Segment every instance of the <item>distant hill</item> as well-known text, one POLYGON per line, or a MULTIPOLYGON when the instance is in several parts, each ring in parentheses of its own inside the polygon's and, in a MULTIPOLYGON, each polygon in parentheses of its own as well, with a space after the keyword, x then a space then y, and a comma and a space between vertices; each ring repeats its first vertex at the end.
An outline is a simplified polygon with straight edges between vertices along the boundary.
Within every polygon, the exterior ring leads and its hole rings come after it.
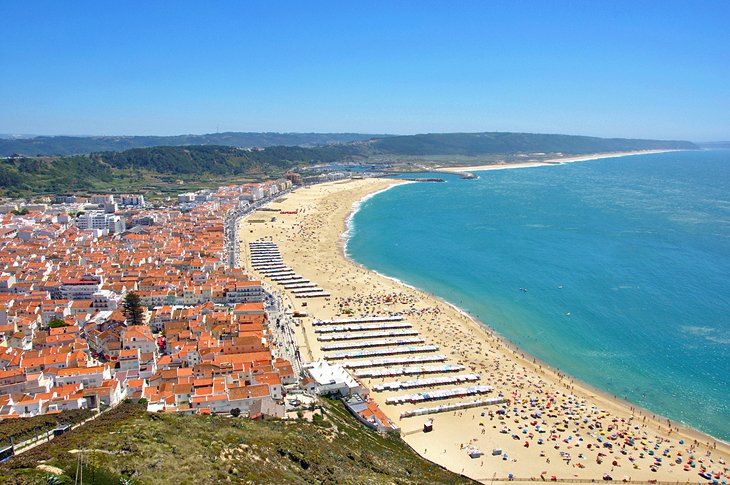
POLYGON ((579 154, 659 149, 676 149, 687 150, 700 149, 694 143, 687 141, 673 141, 593 137, 569 135, 498 132, 486 132, 484 133, 466 133, 424 134, 405 136, 395 136, 373 140, 369 143, 375 151, 395 155, 459 155, 474 156, 490 154, 527 153, 552 153, 579 154))
MULTIPOLYGON (((156 146, 118 151, 97 151, 84 155, 36 157, 10 157, 0 160, 0 195, 13 197, 74 191, 145 190, 158 190, 161 183, 171 190, 184 178, 184 183, 236 179, 257 180, 282 176, 286 171, 310 165, 367 160, 373 162, 401 163, 407 167, 414 156, 420 160, 441 157, 436 163, 457 163, 460 156, 479 157, 481 163, 515 159, 520 154, 542 154, 546 157, 559 153, 566 155, 658 149, 699 149, 698 145, 685 141, 610 139, 580 136, 513 133, 454 133, 383 137, 311 147, 279 145, 253 149, 221 145, 156 146)), ((272 134, 271 141, 280 136, 292 136, 303 142, 308 135, 292 135, 272 134)), ((259 141, 269 134, 256 134, 259 141)), ((238 134, 230 134, 232 141, 238 134)), ((19 142, 37 140, 13 140, 19 142)))
POLYGON ((169 146, 211 145, 237 147, 261 147, 284 146, 315 147, 337 144, 367 145, 358 149, 364 154, 377 153, 408 156, 439 155, 461 155, 474 156, 492 154, 527 153, 539 152, 580 154, 602 152, 659 149, 699 149, 697 145, 687 141, 673 141, 592 137, 567 135, 498 132, 427 134, 397 136, 348 133, 258 133, 229 132, 213 134, 168 136, 110 136, 82 137, 64 136, 12 137, 0 140, 0 156, 10 156, 16 154, 27 156, 52 156, 86 154, 97 152, 118 152, 136 148, 169 146))
POLYGON ((0 133, 0 139, 22 139, 33 138, 39 135, 21 134, 10 134, 0 133))
POLYGON ((84 191, 107 191, 113 188, 131 190, 136 186, 155 187, 161 179, 199 181, 217 179, 223 183, 228 176, 258 180, 282 176, 288 170, 297 166, 319 163, 328 163, 361 158, 362 147, 346 144, 310 148, 294 146, 276 146, 263 149, 247 149, 225 146, 194 145, 190 146, 169 146, 132 149, 120 152, 98 152, 86 155, 51 157, 13 157, 0 160, 0 195, 15 197, 33 194, 43 194, 84 191))
POLYGON ((94 136, 90 137, 72 136, 39 136, 30 138, 8 135, 8 138, 0 139, 0 156, 9 156, 15 154, 30 156, 44 156, 73 155, 104 151, 120 151, 136 148, 163 146, 206 145, 217 145, 241 147, 298 146, 309 147, 387 137, 389 135, 382 135, 347 133, 269 133, 228 132, 214 134, 167 136, 94 136))
POLYGON ((713 142, 708 142, 698 143, 698 144, 701 148, 710 149, 730 149, 730 141, 717 141, 713 142))
POLYGON ((133 149, 120 152, 103 152, 89 154, 91 159, 118 169, 134 168, 152 170, 163 173, 192 174, 213 174, 217 175, 240 174, 255 169, 268 171, 272 169, 287 170, 299 164, 330 163, 340 161, 346 158, 360 155, 361 151, 356 145, 336 145, 310 148, 295 146, 273 146, 262 149, 245 149, 226 146, 190 145, 192 146, 167 146, 133 149))

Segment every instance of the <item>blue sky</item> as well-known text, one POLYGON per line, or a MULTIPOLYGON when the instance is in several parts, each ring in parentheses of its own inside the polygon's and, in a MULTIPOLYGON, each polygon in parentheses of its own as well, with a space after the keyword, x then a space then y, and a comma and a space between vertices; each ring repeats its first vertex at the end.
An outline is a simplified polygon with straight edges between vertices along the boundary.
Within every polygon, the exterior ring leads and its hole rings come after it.
POLYGON ((173 134, 224 131, 261 131, 409 133, 469 131, 512 131, 705 140, 730 139, 730 2, 613 1, 533 2, 508 1, 268 2, 186 2, 36 1, 3 1, 0 49, 0 133, 65 134, 173 134))

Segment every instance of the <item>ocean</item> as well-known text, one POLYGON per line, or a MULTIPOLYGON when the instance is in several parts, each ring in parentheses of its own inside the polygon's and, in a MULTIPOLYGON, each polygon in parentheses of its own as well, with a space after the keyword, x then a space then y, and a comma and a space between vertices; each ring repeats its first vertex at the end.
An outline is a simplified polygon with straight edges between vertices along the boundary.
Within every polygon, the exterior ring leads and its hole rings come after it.
POLYGON ((638 155, 531 168, 478 172, 478 180, 466 180, 450 174, 439 174, 447 183, 413 183, 395 187, 364 201, 352 219, 346 253, 358 263, 432 293, 462 308, 528 353, 593 386, 673 420, 679 421, 726 441, 730 441, 730 150, 638 155))

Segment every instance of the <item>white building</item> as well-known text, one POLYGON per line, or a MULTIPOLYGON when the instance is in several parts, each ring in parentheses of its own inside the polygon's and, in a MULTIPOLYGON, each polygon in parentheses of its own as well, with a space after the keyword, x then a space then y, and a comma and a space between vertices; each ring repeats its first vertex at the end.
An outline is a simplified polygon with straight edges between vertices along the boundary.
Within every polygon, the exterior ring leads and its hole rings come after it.
POLYGON ((225 299, 227 303, 239 303, 258 302, 262 301, 264 296, 261 281, 251 280, 249 281, 239 281, 234 288, 227 288, 225 299))
POLYGON ((113 310, 119 307, 121 300, 121 296, 114 292, 113 291, 104 289, 94 292, 91 296, 93 308, 108 311, 113 310))
POLYGON ((145 207, 146 203, 143 195, 130 194, 120 195, 120 204, 130 206, 145 207))
POLYGON ((120 233, 127 229, 124 219, 122 217, 102 211, 88 211, 76 217, 76 225, 79 229, 86 230, 106 230, 110 233, 120 233))
POLYGON ((181 194, 178 194, 178 203, 191 203, 195 201, 195 197, 196 197, 195 193, 185 193, 181 194))
POLYGON ((84 275, 81 279, 76 279, 62 280, 60 287, 61 298, 68 300, 93 300, 93 294, 99 291, 102 285, 102 277, 94 275, 84 275))
POLYGON ((101 205, 112 204, 114 203, 114 199, 112 195, 92 195, 90 198, 90 202, 93 204, 101 205))
POLYGON ((364 392, 364 388, 361 385, 345 368, 338 364, 331 364, 325 360, 318 360, 304 365, 304 370, 315 382, 315 392, 320 395, 335 395, 348 396, 352 394, 364 392))
POLYGON ((101 386, 104 380, 111 379, 111 372, 108 365, 94 367, 72 368, 60 369, 56 376, 56 385, 75 384, 82 384, 85 388, 101 386))

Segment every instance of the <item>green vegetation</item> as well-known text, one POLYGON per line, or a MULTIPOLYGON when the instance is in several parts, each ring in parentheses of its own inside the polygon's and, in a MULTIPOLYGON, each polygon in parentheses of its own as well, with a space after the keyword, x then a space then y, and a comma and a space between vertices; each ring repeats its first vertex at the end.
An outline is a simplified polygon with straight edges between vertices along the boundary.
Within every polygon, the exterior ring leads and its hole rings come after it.
POLYGON ((33 194, 135 192, 147 194, 154 191, 171 194, 224 184, 259 181, 282 176, 288 170, 303 164, 328 163, 345 159, 357 158, 358 148, 350 145, 337 145, 329 147, 314 148, 292 147, 274 147, 258 150, 250 150, 221 146, 189 146, 134 149, 123 152, 102 152, 84 156, 31 158, 27 157, 14 157, 0 160, 0 196, 19 197, 33 194))
POLYGON ((242 183, 280 177, 288 170, 319 164, 358 162, 394 165, 408 169, 408 165, 457 163, 467 158, 476 164, 503 160, 512 161, 520 157, 543 158, 559 153, 568 155, 655 149, 697 149, 697 145, 682 141, 611 139, 579 136, 514 133, 454 133, 387 137, 349 143, 308 148, 300 146, 273 146, 263 149, 248 149, 214 145, 163 146, 147 148, 136 148, 120 152, 111 151, 97 152, 82 156, 44 157, 12 157, 0 160, 0 195, 15 197, 37 194, 140 192, 152 200, 157 195, 170 195, 225 183, 242 183))
POLYGON ((48 327, 51 328, 57 328, 69 326, 61 319, 57 318, 52 318, 48 323, 48 327))
POLYGON ((131 325, 142 325, 144 322, 144 309, 142 308, 140 296, 133 292, 129 292, 125 297, 123 305, 123 311, 128 323, 131 325))
POLYGON ((0 156, 10 156, 16 154, 31 156, 46 156, 73 155, 104 151, 121 151, 137 148, 162 146, 215 145, 241 147, 300 146, 315 146, 366 140, 376 137, 380 138, 388 135, 375 135, 348 133, 253 133, 227 132, 214 134, 167 136, 106 136, 84 137, 62 136, 44 136, 22 139, 0 139, 0 156))
POLYGON ((259 150, 251 150, 222 146, 208 146, 158 147, 128 150, 123 152, 104 152, 91 154, 90 158, 101 164, 105 164, 118 169, 145 169, 162 173, 208 175, 232 175, 244 173, 255 175, 260 174, 281 173, 300 164, 331 163, 359 154, 357 147, 348 145, 337 145, 328 147, 312 148, 277 146, 259 150))
POLYGON ((698 143, 699 146, 704 149, 730 149, 730 141, 716 141, 714 142, 710 142, 698 143))
POLYGON ((68 157, 55 159, 41 158, 28 158, 23 157, 0 160, 0 186, 6 189, 7 195, 44 192, 53 193, 82 190, 96 183, 110 183, 114 176, 113 172, 106 166, 86 157, 68 157))
POLYGON ((8 419, 0 421, 0 448, 10 444, 11 440, 16 443, 32 438, 63 424, 74 424, 85 420, 93 415, 92 411, 85 409, 66 411, 57 414, 49 414, 25 418, 8 419))
POLYGON ((528 153, 552 153, 579 154, 658 149, 698 149, 695 144, 685 141, 671 141, 607 138, 565 135, 496 132, 481 133, 424 134, 408 136, 395 136, 371 141, 373 147, 377 152, 398 155, 465 155, 470 156, 490 154, 528 153))
POLYGON ((385 437, 365 428, 352 418, 339 402, 326 402, 324 406, 325 419, 315 423, 300 421, 256 421, 240 418, 147 413, 140 404, 124 403, 82 427, 0 465, 0 482, 18 484, 36 483, 47 478, 48 472, 36 468, 40 463, 59 468, 64 472, 57 479, 62 483, 73 483, 79 454, 70 450, 83 450, 85 483, 118 484, 123 479, 135 484, 244 482, 253 483, 402 483, 474 483, 420 458, 398 437, 385 437))

